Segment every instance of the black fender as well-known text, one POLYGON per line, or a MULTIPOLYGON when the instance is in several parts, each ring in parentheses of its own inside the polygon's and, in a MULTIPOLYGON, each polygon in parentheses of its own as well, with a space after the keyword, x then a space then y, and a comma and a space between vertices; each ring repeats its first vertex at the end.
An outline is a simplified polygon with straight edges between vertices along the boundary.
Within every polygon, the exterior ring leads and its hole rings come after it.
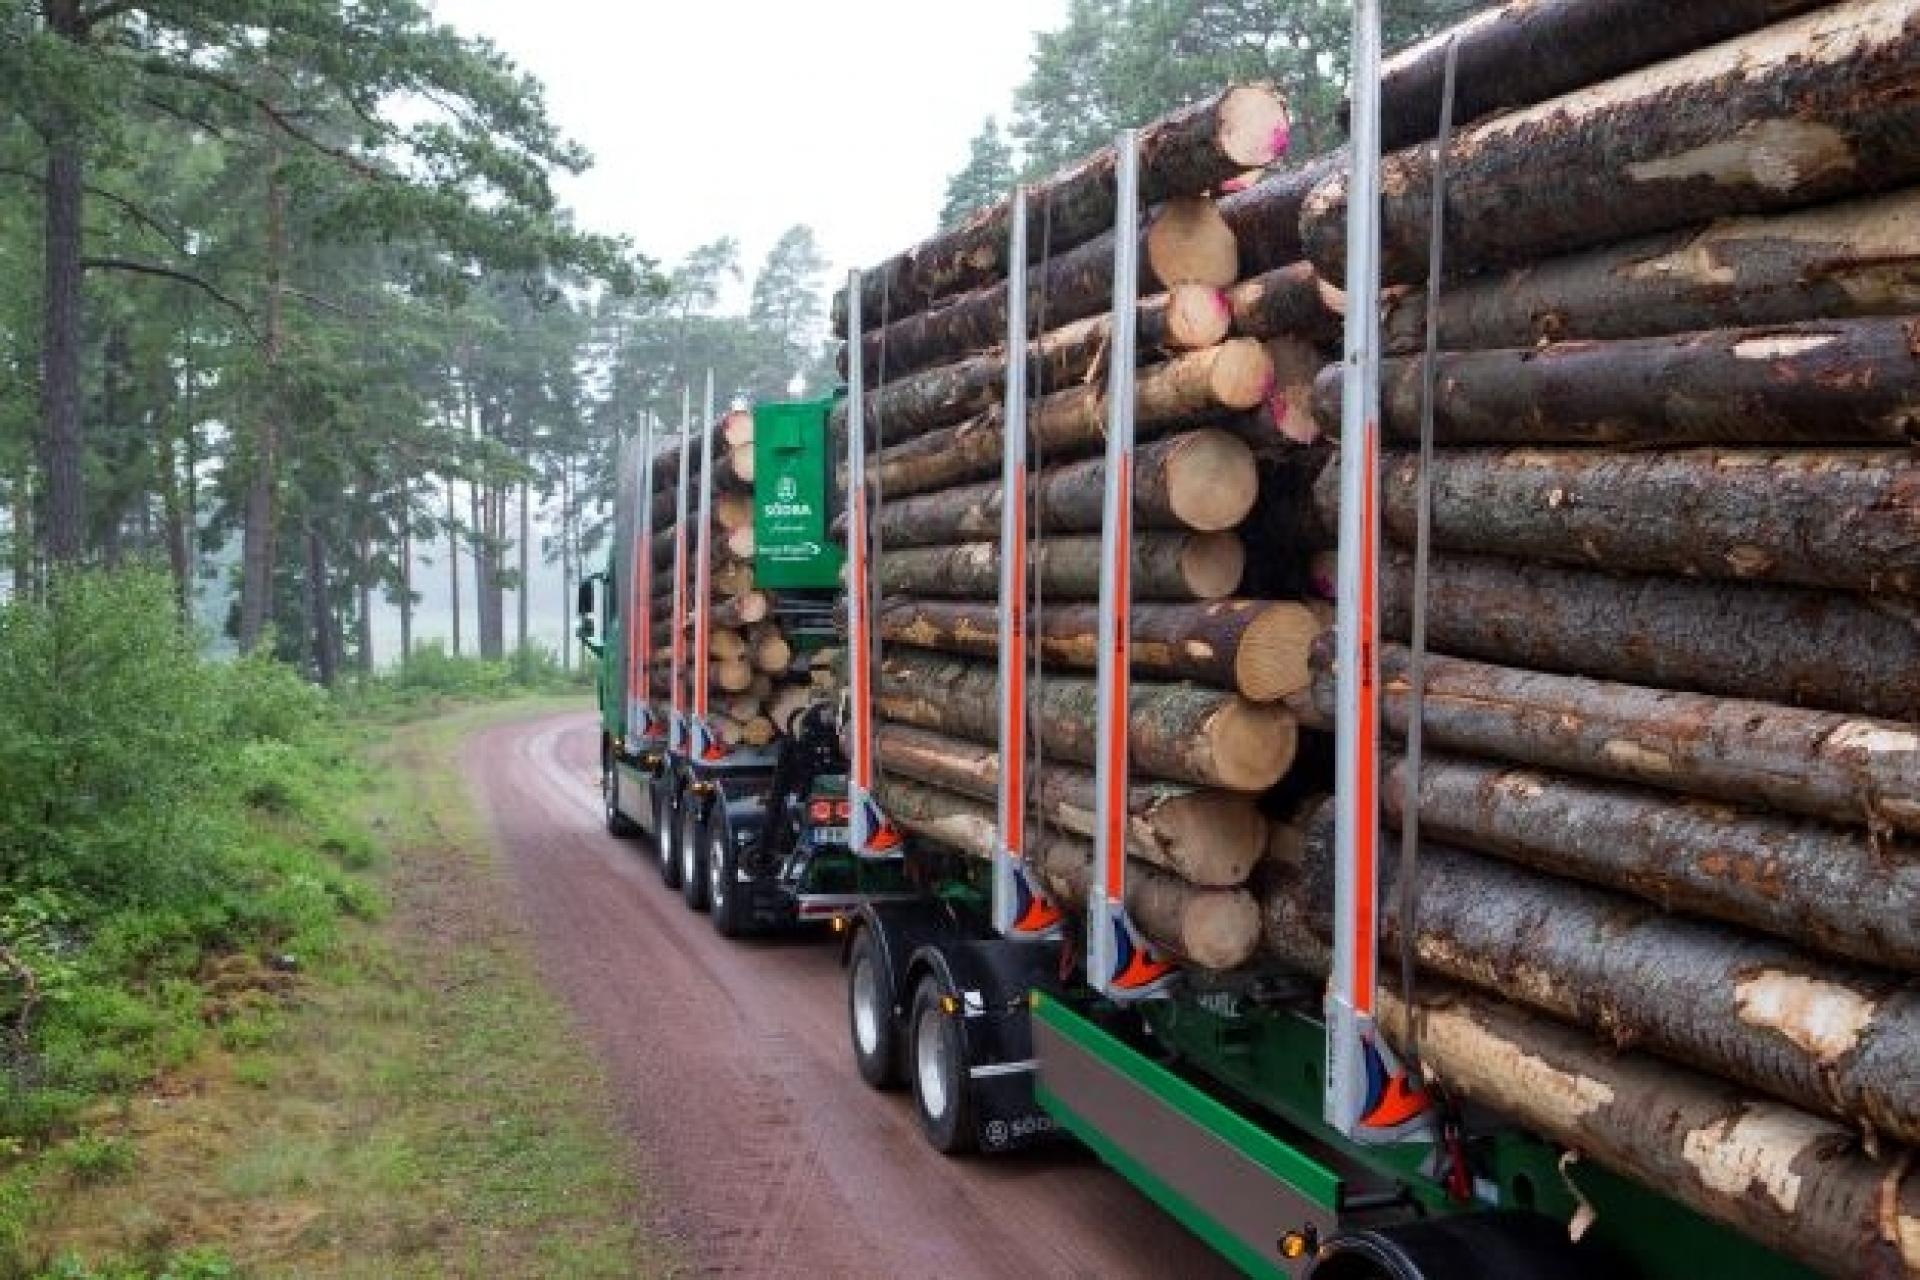
POLYGON ((1565 1226, 1532 1212, 1500 1211, 1466 1214, 1342 1233, 1321 1246, 1309 1275, 1310 1280, 1493 1280, 1623 1280, 1634 1275, 1615 1259, 1591 1247, 1569 1242, 1565 1226))
POLYGON ((918 900, 863 903, 852 916, 842 936, 840 960, 843 967, 849 963, 853 941, 863 930, 872 934, 892 993, 892 1012, 897 1027, 907 1015, 902 1003, 911 997, 912 983, 917 981, 918 973, 910 973, 911 962, 924 952, 969 936, 951 907, 933 898, 918 900))

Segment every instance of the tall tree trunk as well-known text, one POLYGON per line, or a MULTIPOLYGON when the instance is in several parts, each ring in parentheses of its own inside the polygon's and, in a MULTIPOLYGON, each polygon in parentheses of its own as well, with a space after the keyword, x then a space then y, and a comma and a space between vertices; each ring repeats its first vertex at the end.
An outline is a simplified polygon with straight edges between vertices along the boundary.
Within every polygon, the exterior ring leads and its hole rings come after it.
MULTIPOLYGON (((43 533, 47 558, 53 567, 79 561, 84 549, 84 441, 81 409, 84 201, 82 144, 70 111, 61 106, 51 113, 45 172, 44 251, 44 304, 41 401, 43 463, 46 479, 43 533)), ((45 10, 52 33, 77 45, 86 39, 86 23, 79 0, 47 0, 45 10)))
MULTIPOLYGON (((362 677, 371 676, 373 669, 372 601, 373 556, 370 523, 371 517, 370 508, 363 505, 358 512, 355 550, 356 554, 357 615, 356 622, 356 669, 362 677)), ((369 486, 363 476, 363 495, 369 486)))
POLYGON ((307 608, 315 676, 323 686, 332 687, 337 680, 339 661, 337 637, 327 577, 328 569, 325 544, 319 528, 309 520, 305 530, 307 608))
POLYGON ((15 474, 12 489, 12 591, 15 599, 30 599, 36 596, 35 568, 36 522, 32 460, 22 454, 15 474))
POLYGON ((451 645, 452 656, 459 657, 462 650, 459 529, 456 500, 455 481, 451 477, 446 481, 448 562, 450 581, 451 645))
POLYGON ((277 131, 269 124, 270 151, 266 210, 267 272, 263 326, 263 356, 266 372, 265 392, 256 425, 252 464, 245 503, 242 545, 242 576, 238 643, 243 653, 254 649, 271 614, 276 522, 275 494, 283 407, 279 376, 284 350, 284 296, 289 249, 287 220, 289 196, 284 167, 285 161, 277 131))
POLYGON ((517 648, 524 675, 528 658, 529 635, 530 539, 529 484, 524 478, 519 486, 518 537, 518 577, 516 593, 517 627, 517 648))
POLYGON ((562 461, 560 472, 560 518, 559 539, 562 597, 560 640, 560 659, 563 672, 571 672, 573 665, 574 572, 572 516, 572 459, 567 458, 562 461))
POLYGON ((165 539, 169 568, 174 582, 177 604, 183 619, 191 617, 192 568, 187 533, 188 514, 182 493, 183 483, 179 454, 180 444, 176 434, 167 431, 158 437, 155 444, 155 464, 164 516, 165 539))
POLYGON ((410 660, 412 648, 413 596, 412 580, 413 556, 411 509, 411 481, 403 479, 396 496, 395 526, 398 532, 399 544, 398 574, 399 578, 399 625, 400 629, 399 662, 402 667, 410 660))

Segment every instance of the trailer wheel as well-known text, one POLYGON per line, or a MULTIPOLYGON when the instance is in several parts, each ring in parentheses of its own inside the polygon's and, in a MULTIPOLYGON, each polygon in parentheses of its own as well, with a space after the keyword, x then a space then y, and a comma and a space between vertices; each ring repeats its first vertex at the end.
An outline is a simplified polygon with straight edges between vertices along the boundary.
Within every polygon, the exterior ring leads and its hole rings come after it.
POLYGON ((899 1036, 894 1025, 892 980, 871 928, 860 928, 850 948, 848 968, 848 1008, 850 1037, 859 1074, 873 1089, 897 1089, 901 1083, 899 1036))
POLYGON ((714 929, 723 937, 734 938, 746 933, 746 920, 738 889, 736 873, 738 864, 737 851, 723 821, 709 824, 706 861, 708 882, 708 905, 714 929))
POLYGON ((706 910, 707 904, 706 852, 704 842, 704 824, 701 819, 701 803, 697 797, 683 794, 679 807, 679 831, 675 842, 679 857, 679 884, 684 902, 688 909, 697 912, 706 910))
POLYGON ((603 770, 601 783, 606 828, 609 834, 617 838, 630 839, 642 833, 640 827, 619 808, 620 784, 619 770, 611 752, 603 747, 603 770))
POLYGON ((942 1007, 942 992, 935 976, 923 977, 915 993, 910 1022, 910 1066, 916 1110, 924 1135, 933 1147, 944 1154, 959 1154, 972 1150, 977 1137, 972 1118, 972 1103, 964 1045, 956 1018, 942 1007))
POLYGON ((657 823, 656 850, 661 878, 668 889, 677 889, 680 885, 680 863, 678 847, 680 812, 684 802, 681 792, 669 777, 665 783, 664 799, 655 816, 657 823))
POLYGON ((1556 1280, 1621 1280, 1634 1274, 1614 1260, 1569 1241, 1564 1227, 1536 1213, 1496 1211, 1461 1215, 1341 1233, 1321 1247, 1307 1280, 1541 1280, 1548 1276, 1556 1280))

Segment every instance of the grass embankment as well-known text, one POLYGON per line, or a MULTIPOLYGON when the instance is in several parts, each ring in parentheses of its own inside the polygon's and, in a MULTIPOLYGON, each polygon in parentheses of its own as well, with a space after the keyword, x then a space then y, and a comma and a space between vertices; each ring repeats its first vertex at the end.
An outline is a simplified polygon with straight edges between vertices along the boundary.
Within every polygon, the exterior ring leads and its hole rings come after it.
MULTIPOLYGON (((540 984, 489 834, 456 772, 459 741, 482 723, 580 700, 516 701, 387 724, 443 697, 387 691, 350 715, 265 663, 194 669, 192 695, 224 724, 208 724, 176 706, 183 725, 212 738, 206 762, 181 761, 198 789, 166 798, 181 814, 143 813, 178 844, 179 880, 117 897, 88 876, 11 868, 0 938, 15 967, 0 977, 0 1275, 207 1277, 233 1275, 624 1275, 675 1270, 672 1256, 633 1225, 646 1215, 599 1076, 565 1012, 540 984)), ((95 832, 65 821, 69 848, 89 847, 95 832)), ((187 671, 178 653, 165 662, 163 685, 187 671)), ((65 769, 88 753, 67 734, 65 769)), ((135 831, 126 852, 161 856, 135 831)), ((0 610, 0 657, 7 650, 9 618, 0 610)), ((117 663, 95 653, 94 674, 117 663)))

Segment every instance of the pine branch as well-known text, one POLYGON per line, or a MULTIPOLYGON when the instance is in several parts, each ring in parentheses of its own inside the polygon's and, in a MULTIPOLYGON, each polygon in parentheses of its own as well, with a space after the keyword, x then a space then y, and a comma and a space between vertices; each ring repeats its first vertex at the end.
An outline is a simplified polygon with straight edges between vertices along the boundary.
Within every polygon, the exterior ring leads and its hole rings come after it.
POLYGON ((253 314, 248 308, 202 277, 186 271, 159 264, 112 257, 85 257, 80 264, 85 269, 115 270, 173 280, 197 288, 237 315, 249 331, 253 332, 253 314))
MULTIPOLYGON (((156 234, 177 252, 184 255, 189 253, 182 236, 128 198, 90 184, 84 187, 87 196, 103 200, 119 210, 132 221, 156 234)), ((43 175, 32 171, 9 166, 0 166, 0 176, 14 177, 44 187, 45 180, 43 175)))

